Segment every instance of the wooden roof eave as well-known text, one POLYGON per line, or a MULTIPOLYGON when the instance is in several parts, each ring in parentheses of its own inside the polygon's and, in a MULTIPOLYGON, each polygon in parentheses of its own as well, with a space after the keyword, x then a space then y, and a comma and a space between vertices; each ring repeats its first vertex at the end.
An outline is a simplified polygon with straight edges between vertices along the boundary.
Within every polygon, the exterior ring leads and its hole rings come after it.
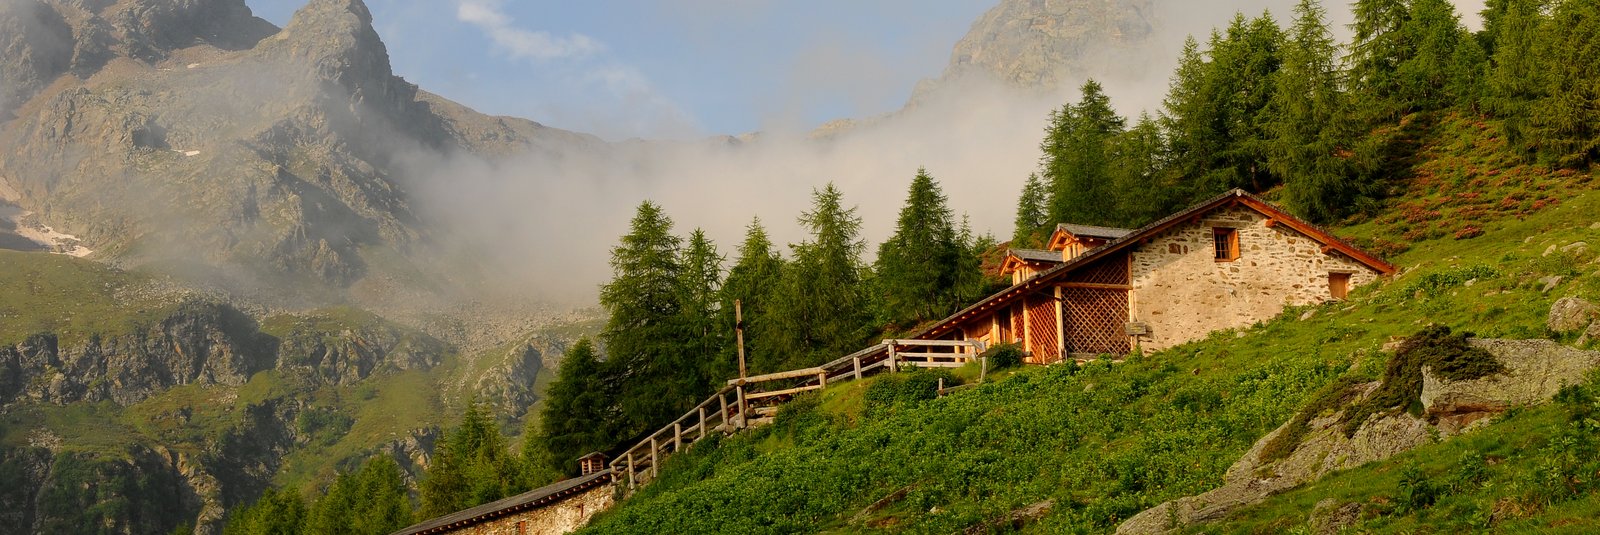
POLYGON ((1249 196, 1240 196, 1238 201, 1270 217, 1270 221, 1286 226, 1324 245, 1324 254, 1333 251, 1339 252, 1385 275, 1391 275, 1397 271, 1396 266, 1357 248, 1329 233, 1289 215, 1264 202, 1249 196))

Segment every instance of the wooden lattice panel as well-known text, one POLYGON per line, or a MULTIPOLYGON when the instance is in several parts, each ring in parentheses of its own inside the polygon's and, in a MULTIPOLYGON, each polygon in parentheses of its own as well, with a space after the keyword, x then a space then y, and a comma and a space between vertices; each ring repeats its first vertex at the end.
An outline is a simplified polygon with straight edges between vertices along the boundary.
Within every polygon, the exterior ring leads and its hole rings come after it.
POLYGON ((1128 254, 1120 253, 1075 270, 1066 276, 1066 281, 1071 282, 1107 284, 1129 284, 1129 277, 1128 254))
POLYGON ((1011 330, 1009 339, 1006 342, 1017 340, 1022 338, 1025 332, 1025 319, 1021 305, 1013 306, 1011 317, 1011 330))
POLYGON ((1027 317, 1029 324, 1027 349, 1031 352, 1030 362, 1042 364, 1054 362, 1060 359, 1059 348, 1059 329, 1056 319, 1054 297, 1046 294, 1033 294, 1026 299, 1027 317))
POLYGON ((1125 290, 1063 287, 1063 314, 1067 317, 1062 328, 1068 353, 1109 354, 1127 354, 1130 350, 1125 328, 1129 312, 1128 292, 1125 290))

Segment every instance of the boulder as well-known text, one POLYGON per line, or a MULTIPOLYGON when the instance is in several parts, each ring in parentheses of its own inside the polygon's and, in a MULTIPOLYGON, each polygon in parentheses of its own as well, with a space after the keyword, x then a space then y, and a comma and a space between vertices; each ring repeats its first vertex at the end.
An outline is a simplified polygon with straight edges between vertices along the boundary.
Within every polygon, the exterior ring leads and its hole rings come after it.
POLYGON ((1427 417, 1445 436, 1457 434, 1480 422, 1513 406, 1537 404, 1551 398, 1564 386, 1583 382, 1588 371, 1600 365, 1600 353, 1575 349, 1549 340, 1473 339, 1472 345, 1486 350, 1505 366, 1505 372, 1473 380, 1451 381, 1435 376, 1429 368, 1423 368, 1423 388, 1419 397, 1427 417))
POLYGON ((1585 299, 1574 297, 1565 297, 1556 301, 1552 306, 1547 319, 1547 328, 1557 333, 1567 333, 1587 328, 1600 314, 1600 308, 1585 299))

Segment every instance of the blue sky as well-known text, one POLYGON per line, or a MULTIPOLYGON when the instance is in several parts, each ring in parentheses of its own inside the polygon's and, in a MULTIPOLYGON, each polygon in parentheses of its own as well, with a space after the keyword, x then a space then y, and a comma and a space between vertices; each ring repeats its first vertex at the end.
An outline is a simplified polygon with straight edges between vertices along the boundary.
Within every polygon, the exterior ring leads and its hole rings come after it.
MULTIPOLYGON (((711 134, 734 134, 786 126, 805 129, 835 118, 862 117, 900 108, 919 79, 939 75, 953 45, 994 1, 951 0, 811 1, 739 0, 598 1, 578 2, 478 0, 367 0, 376 28, 387 44, 396 73, 429 90, 487 113, 513 115, 616 139, 631 137, 693 138, 711 134)), ((246 0, 256 14, 282 27, 304 0, 246 0)))

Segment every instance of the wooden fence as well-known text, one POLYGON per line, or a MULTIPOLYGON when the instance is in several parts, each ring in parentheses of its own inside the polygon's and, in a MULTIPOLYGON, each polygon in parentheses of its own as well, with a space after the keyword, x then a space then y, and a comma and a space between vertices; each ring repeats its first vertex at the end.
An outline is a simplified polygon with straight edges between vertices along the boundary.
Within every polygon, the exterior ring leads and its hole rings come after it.
MULTIPOLYGON (((885 371, 895 373, 906 367, 959 367, 979 359, 986 346, 980 341, 890 339, 819 366, 729 380, 726 386, 679 418, 643 439, 611 462, 612 471, 626 480, 630 491, 657 477, 659 464, 665 457, 717 432, 728 434, 767 421, 776 414, 778 405, 803 392, 823 389, 830 384, 854 380, 885 371)), ((987 365, 985 361, 979 374, 985 374, 987 365)))

